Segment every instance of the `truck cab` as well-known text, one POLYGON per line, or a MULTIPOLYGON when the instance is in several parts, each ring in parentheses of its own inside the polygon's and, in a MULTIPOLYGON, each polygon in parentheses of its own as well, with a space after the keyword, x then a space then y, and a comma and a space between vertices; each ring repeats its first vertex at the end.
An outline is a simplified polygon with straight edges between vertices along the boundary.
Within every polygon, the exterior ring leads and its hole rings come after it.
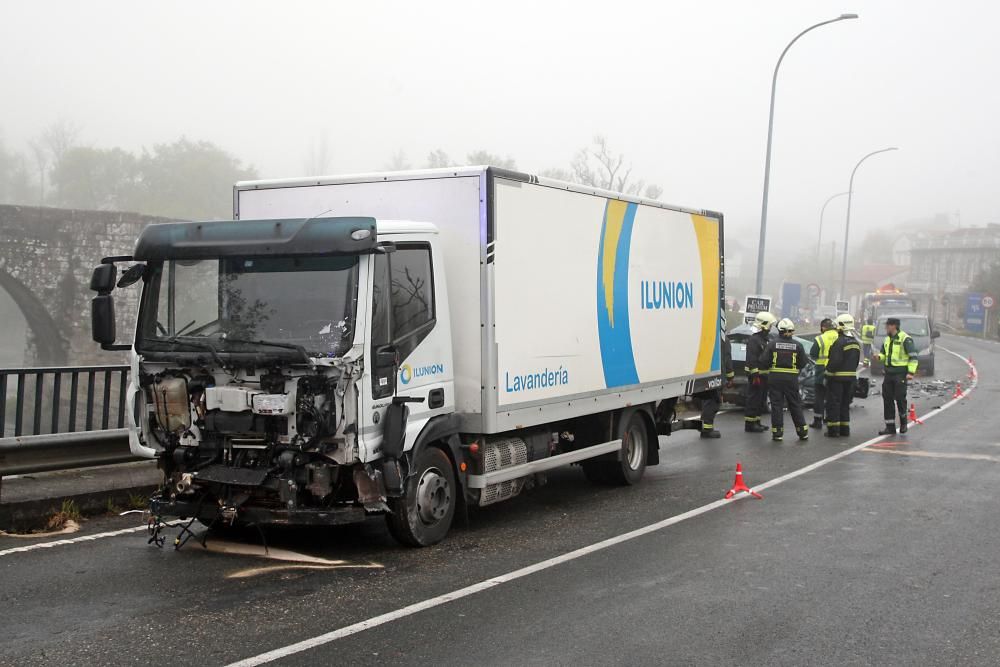
MULTIPOLYGON (((454 402, 447 282, 434 224, 354 218, 319 218, 311 220, 254 220, 152 225, 142 233, 132 257, 109 258, 96 269, 92 287, 100 293, 94 300, 95 339, 107 349, 131 349, 130 446, 135 455, 157 458, 165 476, 164 486, 153 499, 153 512, 200 519, 205 523, 339 523, 390 510, 388 498, 404 484, 399 462, 431 420, 452 414, 454 402), (134 346, 115 344, 112 288, 142 285, 134 346), (116 264, 130 263, 118 281, 116 264)), ((453 513, 457 491, 454 470, 435 470, 421 482, 433 484, 444 498, 424 500, 430 516, 453 513)))

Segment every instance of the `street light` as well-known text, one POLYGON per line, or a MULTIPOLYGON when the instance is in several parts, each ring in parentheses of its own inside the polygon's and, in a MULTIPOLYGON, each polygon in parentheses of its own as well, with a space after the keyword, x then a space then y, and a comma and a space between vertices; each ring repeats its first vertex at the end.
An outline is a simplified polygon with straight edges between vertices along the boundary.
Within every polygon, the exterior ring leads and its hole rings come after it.
POLYGON ((765 249, 766 223, 767 213, 772 140, 775 97, 777 76, 780 66, 785 55, 794 43, 805 34, 819 27, 839 21, 858 18, 858 14, 841 14, 839 17, 818 23, 802 31, 791 40, 782 52, 775 66, 772 79, 766 153, 763 195, 756 279, 756 293, 760 294, 762 290, 764 255, 765 249))
POLYGON ((853 180, 858 169, 864 161, 873 156, 882 153, 899 150, 897 147, 891 147, 871 152, 860 159, 854 168, 851 175, 849 186, 845 230, 845 238, 843 250, 843 254, 842 271, 840 289, 840 299, 846 299, 846 275, 848 248, 850 218, 853 190, 853 180))
POLYGON ((818 263, 821 250, 821 241, 825 210, 828 204, 835 199, 849 194, 846 190, 845 192, 838 193, 828 198, 821 208, 821 212, 819 220, 819 229, 817 241, 817 246, 816 257, 818 263))

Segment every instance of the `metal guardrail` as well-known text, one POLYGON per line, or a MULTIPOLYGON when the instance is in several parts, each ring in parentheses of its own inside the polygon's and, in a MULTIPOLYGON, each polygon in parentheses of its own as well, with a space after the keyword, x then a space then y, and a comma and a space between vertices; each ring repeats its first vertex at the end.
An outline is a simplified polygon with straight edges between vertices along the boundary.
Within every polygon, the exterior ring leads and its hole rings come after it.
POLYGON ((129 367, 124 365, 51 367, 0 369, 0 438, 114 429, 125 427, 125 401, 129 367))
POLYGON ((84 432, 26 436, 0 439, 0 478, 5 475, 26 474, 120 463, 141 460, 130 453, 127 428, 84 432))
POLYGON ((5 475, 27 474, 136 461, 129 451, 125 403, 129 366, 94 366, 17 368, 0 369, 0 482, 5 475))

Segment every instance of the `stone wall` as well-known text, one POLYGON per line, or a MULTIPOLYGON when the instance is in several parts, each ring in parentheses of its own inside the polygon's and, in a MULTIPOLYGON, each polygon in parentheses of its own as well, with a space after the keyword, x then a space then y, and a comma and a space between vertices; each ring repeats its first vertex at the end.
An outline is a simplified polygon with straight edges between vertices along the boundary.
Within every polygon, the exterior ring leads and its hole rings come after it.
MULTIPOLYGON (((51 208, 0 205, 0 287, 9 293, 27 320, 26 363, 31 366, 109 364, 123 363, 125 356, 120 352, 105 352, 91 341, 89 276, 102 257, 131 254, 139 232, 145 226, 165 219, 124 212, 69 210, 51 208)), ((137 289, 115 293, 120 340, 130 340, 134 325, 137 289)))

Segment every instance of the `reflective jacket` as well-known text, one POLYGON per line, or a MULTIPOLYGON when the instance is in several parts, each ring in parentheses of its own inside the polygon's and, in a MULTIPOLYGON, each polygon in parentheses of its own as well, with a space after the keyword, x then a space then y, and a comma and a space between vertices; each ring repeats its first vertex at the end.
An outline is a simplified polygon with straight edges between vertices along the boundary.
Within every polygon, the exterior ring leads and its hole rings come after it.
POLYGON ((825 376, 833 380, 853 380, 857 375, 857 370, 861 357, 861 345, 853 333, 841 332, 831 347, 825 376))
POLYGON ((762 330, 751 335, 747 341, 746 354, 746 369, 748 377, 758 374, 766 374, 768 371, 768 366, 761 367, 759 360, 762 352, 768 344, 770 334, 766 331, 762 330))
POLYGON ((878 355, 878 359, 883 362, 885 374, 913 374, 917 372, 918 362, 915 347, 912 339, 904 331, 899 331, 895 337, 886 337, 883 343, 883 351, 878 355))
POLYGON ((782 336, 769 342, 759 357, 759 368, 768 370, 772 379, 782 375, 797 376, 799 372, 806 364, 806 355, 803 346, 797 341, 789 337, 782 336))
POLYGON ((810 357, 816 360, 818 370, 821 370, 827 366, 831 345, 837 340, 838 334, 837 329, 829 329, 815 337, 812 347, 810 351, 810 357))
POLYGON ((872 344, 874 339, 875 327, 874 325, 866 324, 861 327, 860 334, 861 342, 865 344, 872 344))

